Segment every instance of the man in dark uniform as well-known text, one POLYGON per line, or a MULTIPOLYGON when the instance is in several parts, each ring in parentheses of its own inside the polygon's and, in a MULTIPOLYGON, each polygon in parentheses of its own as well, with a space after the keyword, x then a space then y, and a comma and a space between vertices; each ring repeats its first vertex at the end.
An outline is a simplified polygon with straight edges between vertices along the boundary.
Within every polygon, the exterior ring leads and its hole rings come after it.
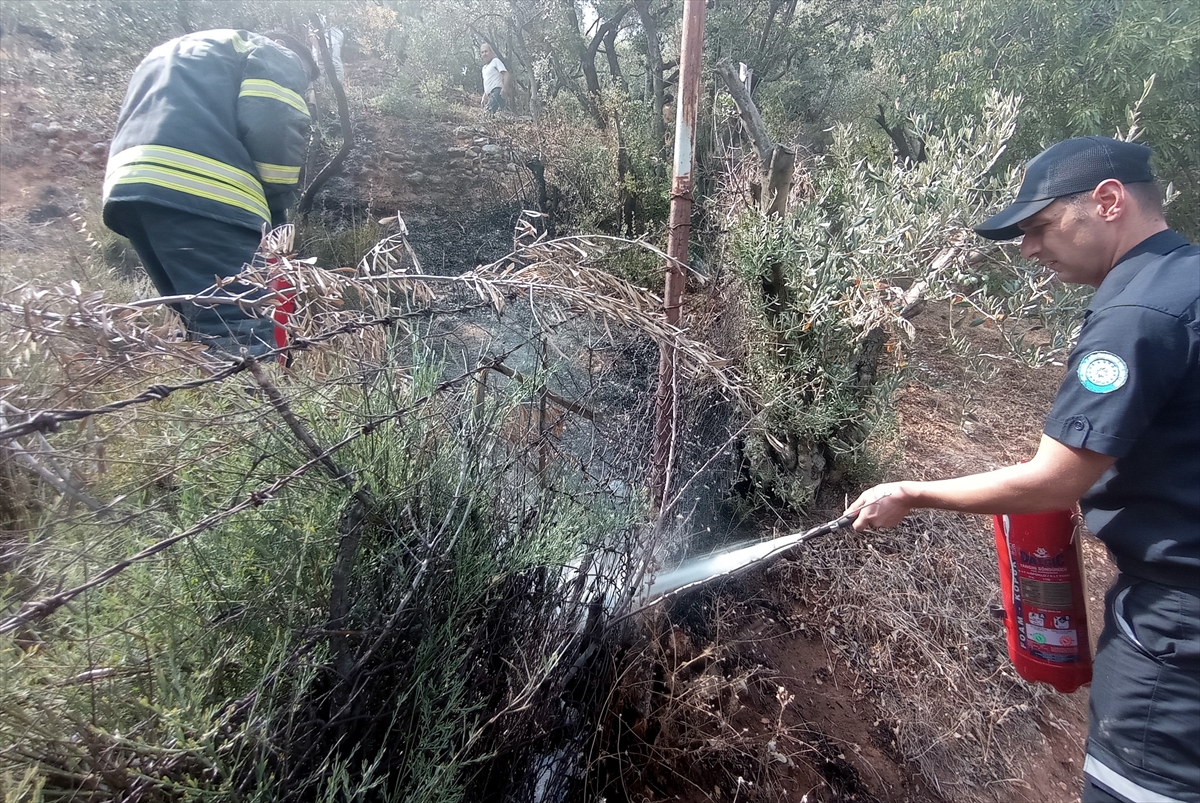
MULTIPOLYGON (((303 96, 309 82, 317 77, 317 67, 304 44, 284 33, 262 35, 236 30, 214 30, 189 34, 156 47, 134 71, 112 141, 103 192, 105 224, 131 241, 160 295, 196 295, 214 284, 215 279, 236 276, 256 255, 264 227, 282 225, 294 198, 307 146, 309 115, 303 96)), ((274 325, 269 315, 258 316, 235 304, 208 305, 187 303, 178 305, 191 339, 200 340, 217 352, 262 354, 272 346, 274 325)), ((233 282, 223 292, 233 294, 246 293, 248 288, 233 282)))
POLYGON ((1083 802, 1200 803, 1200 250, 1168 228, 1162 214, 1162 198, 1150 168, 1150 148, 1102 137, 1084 137, 1056 143, 1029 163, 1016 202, 975 229, 986 238, 1005 241, 1024 234, 1020 250, 1069 282, 1097 287, 1036 455, 1029 462, 990 472, 934 482, 900 482, 878 486, 862 494, 848 510, 858 511, 857 530, 892 527, 914 508, 935 508, 982 514, 1027 513, 1069 508, 1078 499, 1090 530, 1108 546, 1121 572, 1106 597, 1105 623, 1094 664, 1083 802))

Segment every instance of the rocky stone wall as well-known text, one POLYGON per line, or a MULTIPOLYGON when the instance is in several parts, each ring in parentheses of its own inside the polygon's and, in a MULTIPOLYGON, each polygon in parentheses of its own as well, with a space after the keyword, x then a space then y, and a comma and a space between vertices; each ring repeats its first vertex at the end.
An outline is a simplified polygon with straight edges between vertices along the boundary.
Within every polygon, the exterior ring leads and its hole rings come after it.
POLYGON ((537 196, 530 172, 524 165, 532 155, 511 138, 491 131, 481 125, 460 125, 449 130, 427 130, 405 141, 403 151, 384 150, 382 163, 375 164, 371 178, 378 189, 389 188, 392 192, 376 193, 372 205, 377 207, 386 195, 411 196, 410 203, 423 198, 422 206, 435 206, 450 211, 481 210, 491 205, 533 201, 537 196))

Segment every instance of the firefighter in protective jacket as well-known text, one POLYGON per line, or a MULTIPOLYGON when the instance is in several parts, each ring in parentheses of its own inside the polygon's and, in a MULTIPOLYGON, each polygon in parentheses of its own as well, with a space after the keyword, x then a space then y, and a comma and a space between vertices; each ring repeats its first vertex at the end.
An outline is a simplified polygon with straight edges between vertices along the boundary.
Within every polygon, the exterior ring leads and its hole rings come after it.
MULTIPOLYGON (((294 201, 308 140, 309 112, 303 93, 318 72, 304 44, 284 33, 262 35, 224 28, 185 35, 154 48, 134 72, 113 136, 103 190, 105 225, 130 240, 160 295, 194 295, 211 286, 216 278, 232 277, 255 258, 264 228, 286 223, 286 211, 294 201)), ((273 342, 271 317, 259 317, 235 304, 178 304, 190 337, 222 352, 261 354, 273 342)), ((225 288, 227 294, 247 291, 236 283, 225 288)))

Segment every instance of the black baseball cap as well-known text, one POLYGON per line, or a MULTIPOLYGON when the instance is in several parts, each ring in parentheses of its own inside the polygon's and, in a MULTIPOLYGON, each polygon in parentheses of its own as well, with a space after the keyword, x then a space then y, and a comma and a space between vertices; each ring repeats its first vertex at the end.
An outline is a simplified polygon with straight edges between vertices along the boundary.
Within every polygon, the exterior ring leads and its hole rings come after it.
POLYGON ((1017 224, 1048 206, 1058 198, 1092 190, 1104 180, 1115 179, 1126 184, 1155 181, 1150 165, 1151 148, 1144 145, 1097 136, 1067 139, 1049 147, 1027 164, 1023 181, 1015 201, 1005 209, 974 228, 975 233, 992 240, 1008 240, 1021 236, 1022 232, 1017 224))

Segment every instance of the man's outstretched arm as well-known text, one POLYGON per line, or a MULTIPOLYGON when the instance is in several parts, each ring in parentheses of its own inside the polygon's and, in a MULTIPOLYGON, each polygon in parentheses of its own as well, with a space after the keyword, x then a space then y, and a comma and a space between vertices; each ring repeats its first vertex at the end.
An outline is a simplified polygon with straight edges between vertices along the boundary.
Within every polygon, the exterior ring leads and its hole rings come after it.
POLYGON ((1030 513, 1069 508, 1112 466, 1116 458, 1089 450, 1066 446, 1043 434, 1036 456, 1028 462, 992 471, 951 479, 926 482, 905 481, 878 485, 861 494, 848 508, 846 512, 860 511, 853 525, 857 531, 894 527, 915 508, 932 508, 979 514, 1030 513))

